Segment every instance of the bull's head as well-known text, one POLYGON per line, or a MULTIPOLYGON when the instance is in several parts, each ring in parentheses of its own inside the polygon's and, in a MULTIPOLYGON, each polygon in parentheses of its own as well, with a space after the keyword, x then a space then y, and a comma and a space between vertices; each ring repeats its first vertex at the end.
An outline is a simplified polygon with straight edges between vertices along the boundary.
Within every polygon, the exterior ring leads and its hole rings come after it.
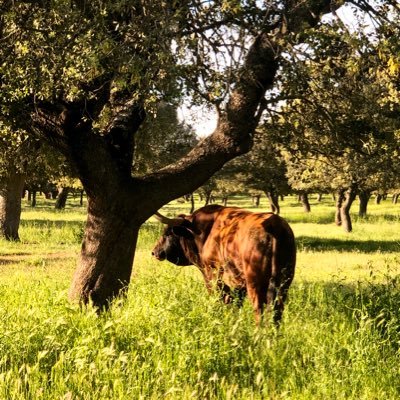
POLYGON ((171 219, 164 216, 157 212, 154 217, 159 221, 166 225, 165 230, 153 249, 152 254, 159 261, 167 260, 177 265, 182 266, 191 265, 189 250, 191 247, 188 242, 194 242, 194 235, 192 227, 192 223, 183 216, 178 218, 171 219))

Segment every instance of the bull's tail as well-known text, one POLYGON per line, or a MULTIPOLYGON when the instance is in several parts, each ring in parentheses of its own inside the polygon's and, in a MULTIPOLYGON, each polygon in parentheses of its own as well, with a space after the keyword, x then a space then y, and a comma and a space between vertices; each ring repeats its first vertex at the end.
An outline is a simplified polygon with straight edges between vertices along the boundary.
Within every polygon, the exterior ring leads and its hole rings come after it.
POLYGON ((294 276, 296 260, 296 249, 294 236, 292 231, 288 224, 284 220, 279 229, 275 226, 273 232, 269 232, 273 238, 272 243, 271 270, 271 275, 268 288, 267 303, 273 307, 273 318, 276 325, 279 325, 282 315, 289 288, 294 276))

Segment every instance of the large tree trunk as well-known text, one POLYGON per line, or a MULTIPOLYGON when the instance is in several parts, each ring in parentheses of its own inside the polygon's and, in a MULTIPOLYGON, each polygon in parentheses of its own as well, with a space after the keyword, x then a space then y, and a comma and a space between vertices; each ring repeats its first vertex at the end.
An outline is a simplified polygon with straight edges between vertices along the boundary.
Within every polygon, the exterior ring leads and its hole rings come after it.
POLYGON ((85 231, 82 245, 81 254, 69 293, 71 299, 76 299, 85 304, 92 302, 97 308, 107 308, 110 300, 124 293, 130 280, 138 233, 140 224, 134 221, 131 214, 126 211, 130 209, 123 204, 119 205, 106 205, 103 201, 93 200, 88 196, 88 213, 85 231))
POLYGON ((19 240, 19 230, 21 211, 22 192, 23 190, 25 178, 24 174, 17 172, 14 168, 10 168, 8 176, 3 179, 0 183, 0 236, 8 240, 19 240))
POLYGON ((366 217, 367 213, 367 208, 368 204, 371 194, 371 192, 366 190, 360 190, 358 195, 360 203, 359 204, 359 217, 363 218, 366 217))
POLYGON ((345 198, 340 209, 341 220, 341 224, 345 232, 351 232, 352 230, 352 225, 350 213, 350 209, 352 204, 356 197, 356 192, 355 188, 351 187, 345 192, 345 198))

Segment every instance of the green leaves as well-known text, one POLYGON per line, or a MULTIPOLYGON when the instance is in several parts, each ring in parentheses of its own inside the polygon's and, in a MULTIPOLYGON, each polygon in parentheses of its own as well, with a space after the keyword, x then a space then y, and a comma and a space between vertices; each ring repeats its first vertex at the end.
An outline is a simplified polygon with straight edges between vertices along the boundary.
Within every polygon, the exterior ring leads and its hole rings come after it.
MULTIPOLYGON (((278 142, 285 146, 290 182, 296 189, 309 189, 330 190, 355 184, 363 188, 376 189, 400 184, 395 173, 398 164, 398 142, 395 138, 395 133, 400 127, 399 114, 390 111, 399 108, 387 103, 392 95, 390 88, 382 78, 381 61, 383 56, 380 43, 370 39, 363 31, 352 32, 344 32, 334 25, 323 27, 308 38, 305 49, 296 49, 301 55, 294 53, 286 65, 282 75, 282 97, 289 98, 267 127, 278 142)), ((393 53, 387 60, 392 59, 391 63, 393 72, 397 69, 393 53)), ((389 67, 386 76, 390 75, 389 67)))

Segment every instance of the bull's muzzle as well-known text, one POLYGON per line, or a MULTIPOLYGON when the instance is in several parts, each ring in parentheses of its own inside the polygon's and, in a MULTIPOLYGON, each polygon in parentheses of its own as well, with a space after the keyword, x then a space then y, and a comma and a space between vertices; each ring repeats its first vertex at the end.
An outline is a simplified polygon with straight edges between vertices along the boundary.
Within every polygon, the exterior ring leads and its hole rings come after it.
POLYGON ((157 260, 162 261, 166 259, 166 252, 164 251, 159 251, 153 250, 152 252, 152 256, 156 258, 157 260))

